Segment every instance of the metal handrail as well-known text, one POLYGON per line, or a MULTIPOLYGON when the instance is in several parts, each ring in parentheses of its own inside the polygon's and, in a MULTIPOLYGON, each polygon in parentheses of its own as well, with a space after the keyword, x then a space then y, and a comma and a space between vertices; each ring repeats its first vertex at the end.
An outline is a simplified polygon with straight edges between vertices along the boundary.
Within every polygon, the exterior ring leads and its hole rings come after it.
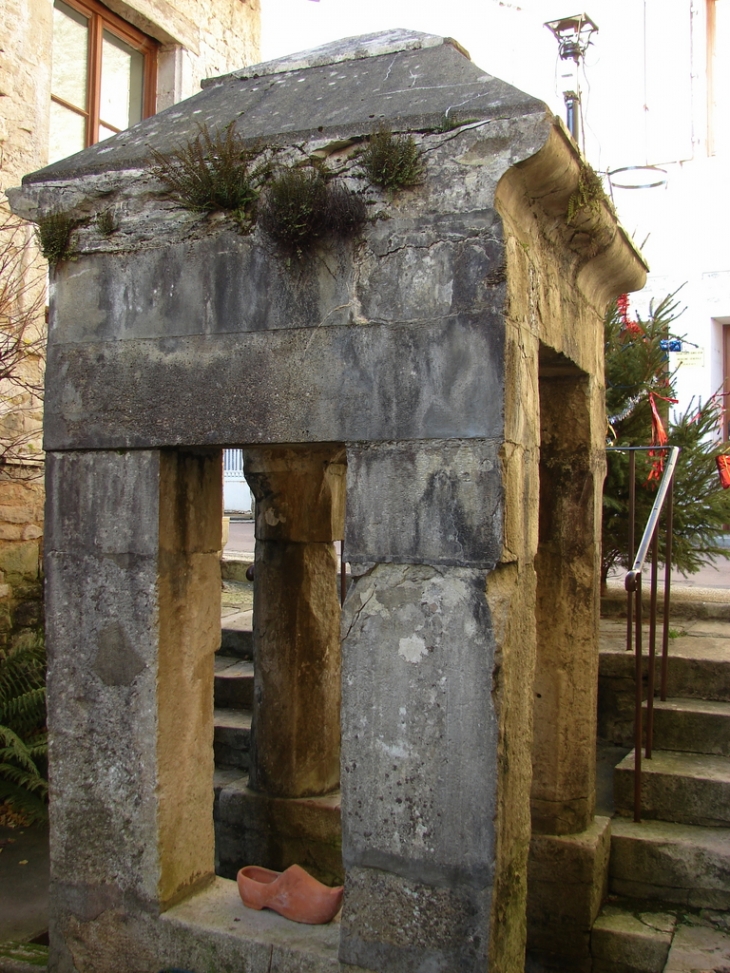
POLYGON ((649 637, 646 740, 645 758, 651 760, 653 744, 653 711, 656 646, 657 594, 659 519, 666 502, 666 522, 665 571, 663 615, 662 656, 660 691, 662 701, 666 700, 668 659, 669 613, 671 578, 671 555, 673 520, 673 492, 674 474, 680 448, 675 446, 661 447, 607 447, 607 451, 629 452, 629 556, 633 554, 635 538, 635 457, 637 452, 665 453, 664 470, 653 506, 631 567, 625 576, 624 585, 627 592, 627 651, 635 650, 635 710, 634 733, 635 742, 634 787, 634 821, 641 822, 641 769, 643 733, 642 719, 643 701, 642 682, 643 670, 642 629, 642 572, 648 555, 651 549, 651 588, 649 637))

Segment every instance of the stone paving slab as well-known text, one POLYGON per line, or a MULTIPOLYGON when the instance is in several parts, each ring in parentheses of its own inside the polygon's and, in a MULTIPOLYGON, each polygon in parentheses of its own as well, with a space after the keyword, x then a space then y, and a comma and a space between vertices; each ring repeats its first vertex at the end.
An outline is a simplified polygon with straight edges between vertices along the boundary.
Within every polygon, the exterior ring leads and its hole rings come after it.
POLYGON ((677 918, 672 913, 654 912, 630 912, 620 907, 608 904, 594 923, 591 938, 591 949, 594 973, 661 973, 668 955, 677 918))
POLYGON ((663 973, 730 973, 730 935, 710 922, 699 917, 687 916, 676 930, 663 973))
POLYGON ((11 940, 30 940, 45 932, 47 928, 49 867, 48 832, 47 825, 23 828, 0 828, 0 942, 11 940))

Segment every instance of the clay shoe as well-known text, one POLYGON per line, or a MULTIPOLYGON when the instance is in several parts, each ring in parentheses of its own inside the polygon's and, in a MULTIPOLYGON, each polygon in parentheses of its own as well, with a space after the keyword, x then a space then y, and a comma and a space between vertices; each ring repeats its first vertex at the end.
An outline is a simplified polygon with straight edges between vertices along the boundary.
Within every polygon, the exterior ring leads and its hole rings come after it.
POLYGON ((258 866, 248 866, 238 870, 237 881, 240 896, 245 906, 257 910, 268 908, 293 921, 311 924, 323 924, 331 921, 341 907, 343 895, 343 886, 332 888, 319 882, 296 863, 281 873, 258 866))

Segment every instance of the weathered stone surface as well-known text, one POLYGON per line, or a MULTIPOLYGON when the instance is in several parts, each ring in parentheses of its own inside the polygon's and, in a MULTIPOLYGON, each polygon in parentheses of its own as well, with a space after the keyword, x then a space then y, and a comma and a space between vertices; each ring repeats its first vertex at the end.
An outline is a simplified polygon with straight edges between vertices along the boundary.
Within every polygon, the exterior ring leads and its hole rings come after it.
POLYGON ((655 745, 660 744, 662 749, 730 756, 730 702, 686 699, 668 699, 663 702, 657 698, 653 704, 654 734, 655 745))
POLYGON ((683 918, 677 927, 667 961, 663 973, 692 973, 696 970, 705 970, 720 971, 730 968, 730 935, 727 930, 718 927, 700 917, 690 915, 683 918))
MULTIPOLYGON (((642 282, 641 262, 604 204, 566 219, 584 170, 572 142, 537 102, 494 81, 448 43, 408 36, 403 50, 384 53, 368 39, 335 49, 336 62, 225 80, 208 88, 184 110, 161 116, 99 149, 30 178, 15 203, 38 216, 60 204, 78 219, 117 203, 124 229, 103 240, 91 220, 77 234, 80 259, 57 267, 49 365, 47 442, 62 450, 160 450, 160 471, 182 446, 192 451, 170 481, 194 482, 193 448, 237 445, 261 454, 316 444, 349 452, 351 493, 345 539, 356 562, 343 616, 343 858, 347 876, 340 960, 386 973, 523 968, 536 635, 536 554, 540 537, 540 450, 552 444, 540 421, 540 380, 580 371, 584 397, 571 396, 572 418, 590 455, 603 434, 600 321, 607 299, 642 282), (233 237, 227 217, 181 213, 138 166, 150 143, 163 152, 205 123, 220 129, 233 119, 251 136, 271 134, 280 164, 313 155, 389 220, 371 219, 356 245, 327 241, 313 257, 286 266, 259 224, 249 238, 233 237), (373 131, 372 112, 413 135, 426 160, 422 184, 393 198, 366 184, 351 144, 373 131), (444 133, 443 114, 456 104, 475 121, 444 133)), ((198 878, 203 883, 210 808, 200 790, 210 752, 208 617, 213 598, 208 546, 192 552, 193 527, 187 544, 167 549, 163 529, 149 550, 97 552, 96 541, 79 540, 77 558, 112 563, 125 612, 114 616, 115 585, 108 606, 134 653, 121 667, 108 651, 99 661, 102 692, 120 694, 141 683, 148 692, 147 749, 135 752, 150 799, 138 846, 160 851, 160 879, 144 901, 153 910, 198 878), (169 853, 177 819, 164 802, 170 792, 200 825, 200 849, 183 849, 177 873, 169 853), (124 627, 132 582, 145 583, 149 606, 135 616, 143 646, 124 627), (180 740, 189 792, 174 787, 174 734, 186 709, 193 715, 180 740), (182 641, 180 659, 154 628, 157 596, 161 618, 182 641), (166 775, 154 764, 165 740, 166 775)), ((253 786, 280 793, 312 793, 336 783, 337 601, 332 537, 340 517, 333 486, 312 452, 310 472, 289 462, 258 477, 255 738, 253 786)), ((118 890, 91 851, 88 880, 69 911, 58 888, 58 953, 84 971, 114 955, 129 970, 154 968, 162 922, 141 914, 139 887, 152 886, 153 867, 118 890)), ((589 615, 579 634, 590 670, 595 537, 587 541, 573 575, 556 586, 556 610, 539 614, 539 626, 569 633, 574 615, 589 615)), ((597 464, 591 459, 563 512, 555 557, 566 548, 571 518, 594 535, 597 464)), ((571 775, 555 772, 547 799, 571 807, 570 826, 590 815, 590 756, 571 775)), ((554 705, 573 705, 583 734, 593 698, 576 678, 554 705)), ((248 929, 244 962, 284 969, 248 929)), ((202 954, 175 948, 168 958, 194 969, 202 954)), ((554 735, 564 770, 572 748, 561 725, 554 735)), ((169 500, 185 520, 191 499, 183 489, 169 500)), ((67 605, 57 602, 57 625, 73 628, 67 605)), ((209 453, 201 462, 200 493, 207 493, 209 453)), ((101 832, 106 805, 90 808, 101 832)), ((84 625, 100 610, 83 602, 84 625)), ((109 517, 91 506, 90 526, 109 517)), ((135 480, 119 454, 127 490, 135 480)), ((83 726, 81 711, 68 714, 74 727, 83 726)), ((320 962, 297 958, 303 972, 320 962)))
POLYGON ((254 586, 254 698, 251 743, 251 788, 273 796, 300 797, 326 794, 339 787, 340 648, 339 643, 340 607, 336 584, 337 560, 332 540, 343 533, 345 482, 342 449, 320 448, 312 450, 251 450, 245 457, 245 472, 256 498, 256 544, 254 586))
POLYGON ((588 960, 590 930, 607 893, 608 865, 611 842, 611 820, 605 817, 596 817, 590 827, 580 834, 557 836, 536 834, 532 837, 528 869, 527 944, 529 952, 539 951, 576 960, 588 960))
POLYGON ((253 711, 251 785, 254 789, 283 798, 327 794, 339 785, 339 715, 340 707, 339 604, 336 586, 336 557, 332 543, 308 544, 261 542, 256 545, 254 621, 254 707, 253 711))
POLYGON ((540 490, 539 543, 536 561, 537 585, 536 625, 537 631, 532 793, 531 798, 533 831, 548 834, 569 834, 584 831, 592 822, 595 805, 596 688, 598 665, 598 599, 600 499, 605 466, 602 426, 587 375, 563 362, 561 367, 543 351, 540 366, 540 490))
POLYGON ((98 888, 115 902, 167 903, 183 889, 212 874, 212 656, 218 643, 220 609, 218 551, 220 540, 220 455, 141 452, 130 454, 57 455, 48 457, 49 509, 64 508, 55 520, 47 548, 50 760, 55 787, 70 800, 58 802, 51 827, 55 880, 63 909, 79 914, 94 910, 98 888), (118 491, 135 499, 134 505, 109 503, 118 491))
POLYGON ((660 821, 647 820, 638 825, 624 818, 615 817, 612 826, 610 877, 611 888, 616 894, 646 899, 658 899, 695 908, 701 907, 730 910, 730 834, 727 829, 690 826, 660 821))
MULTIPOLYGON (((730 702, 730 660, 725 639, 717 640, 712 633, 693 635, 682 635, 672 640, 668 662, 668 680, 667 693, 670 698, 685 698, 730 702)), ((615 622, 611 636, 602 637, 600 653, 599 692, 599 734, 615 744, 633 746, 633 728, 634 660, 631 653, 625 652, 625 622, 615 622)), ((648 663, 644 663, 644 699, 646 695, 648 663)), ((657 660, 655 685, 659 685, 659 660, 657 660)))
POLYGON ((343 610, 343 805, 347 810, 343 823, 343 851, 345 863, 401 871, 413 878, 484 884, 493 870, 493 798, 482 786, 494 773, 496 758, 496 719, 491 698, 494 639, 483 589, 484 573, 467 569, 379 564, 351 585, 343 610))
POLYGON ((591 936, 591 947, 594 973, 662 973, 668 955, 676 920, 674 915, 667 913, 639 912, 635 915, 615 906, 605 906, 602 913, 595 922, 591 936))
POLYGON ((375 970, 397 970, 403 973, 416 973, 424 969, 438 973, 449 973, 456 970, 473 973, 484 969, 487 938, 490 893, 488 887, 462 886, 451 883, 436 885, 407 876, 372 868, 352 867, 347 870, 340 956, 343 962, 375 970))
POLYGON ((501 400, 498 394, 500 369, 491 352, 496 336, 479 313, 436 323, 317 328, 106 343, 58 344, 49 347, 49 370, 60 382, 49 384, 46 411, 45 442, 48 449, 122 448, 155 445, 252 445, 436 438, 497 437, 501 429, 501 400), (458 372, 449 363, 461 362, 458 372), (464 358, 466 346, 473 352, 464 358))
POLYGON ((239 868, 251 863, 281 871, 295 863, 300 865, 322 882, 331 885, 343 884, 344 876, 341 851, 340 799, 338 791, 326 797, 285 799, 269 797, 250 790, 243 778, 222 787, 216 801, 215 812, 218 874, 234 879, 239 868))
MULTIPOLYGON (((712 827, 726 827, 730 825, 730 758, 655 750, 651 760, 642 759, 642 777, 641 800, 642 815, 647 818, 712 827)), ((633 813, 634 750, 617 765, 614 774, 614 790, 617 813, 627 816, 633 813)))
POLYGON ((348 513, 345 547, 348 563, 367 564, 375 562, 422 563, 494 568, 501 552, 503 504, 499 451, 496 442, 469 440, 457 441, 408 442, 354 445, 348 448, 348 513), (372 500, 374 496, 379 498, 377 514, 373 517, 372 500))
MULTIPOLYGON (((320 926, 305 926, 287 920, 268 910, 257 912, 243 907, 234 881, 217 877, 209 887, 157 917, 141 912, 129 915, 120 902, 100 901, 98 912, 81 917, 66 916, 58 922, 57 933, 63 935, 64 949, 54 957, 59 973, 97 973, 101 970, 153 970, 172 966, 194 970, 212 969, 226 973, 339 973, 342 969, 337 958, 339 927, 336 922, 320 926)), ((357 967, 351 973, 363 973, 357 967)))
POLYGON ((247 451, 244 458, 244 473, 256 500, 255 532, 257 541, 316 542, 330 542, 343 537, 345 508, 345 450, 321 446, 301 449, 264 449, 247 451))
MULTIPOLYGON (((104 147, 94 145, 71 165, 63 160, 26 179, 26 183, 56 180, 103 171, 142 168, 147 163, 150 143, 164 153, 198 133, 197 125, 204 123, 214 130, 244 118, 243 135, 252 140, 298 142, 303 134, 318 131, 326 138, 373 131, 373 118, 392 118, 394 126, 417 130, 440 127, 445 112, 458 104, 461 118, 521 117, 545 112, 544 104, 480 70, 449 42, 411 31, 406 36, 420 42, 416 49, 378 54, 340 63, 333 78, 332 68, 324 63, 259 79, 255 67, 246 78, 224 77, 188 101, 184 113, 172 107, 120 134, 104 147), (414 74, 429 81, 414 86, 414 74), (316 96, 324 89, 327 93, 326 101, 316 96), (361 98, 367 89, 368 99, 361 98)), ((330 54, 336 53, 336 45, 332 45, 330 54)))

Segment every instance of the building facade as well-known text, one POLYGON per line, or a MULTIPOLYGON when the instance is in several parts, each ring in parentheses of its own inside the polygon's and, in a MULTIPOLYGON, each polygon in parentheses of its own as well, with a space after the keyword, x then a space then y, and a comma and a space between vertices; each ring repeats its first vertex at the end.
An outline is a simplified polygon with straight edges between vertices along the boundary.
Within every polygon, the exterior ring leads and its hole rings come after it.
MULTIPOLYGON (((194 0, 110 0, 106 5, 93 0, 0 0, 0 19, 4 28, 3 50, 0 54, 0 210, 5 228, 10 217, 4 190, 18 185, 25 174, 81 150, 197 92, 202 78, 220 75, 260 60, 260 0, 211 0, 203 6, 194 0)), ((26 388, 42 382, 43 354, 28 357, 21 366, 31 376, 22 389, 10 384, 0 385, 0 448, 6 462, 0 462, 0 646, 26 636, 40 618, 40 561, 43 531, 43 501, 41 435, 42 404, 40 394, 26 388)), ((31 273, 40 318, 32 326, 43 330, 44 274, 30 228, 16 228, 11 238, 14 247, 22 236, 27 245, 20 261, 24 274, 31 273)), ((9 303, 28 302, 26 276, 10 289, 9 303)), ((7 245, 11 237, 6 228, 2 239, 7 245)))

